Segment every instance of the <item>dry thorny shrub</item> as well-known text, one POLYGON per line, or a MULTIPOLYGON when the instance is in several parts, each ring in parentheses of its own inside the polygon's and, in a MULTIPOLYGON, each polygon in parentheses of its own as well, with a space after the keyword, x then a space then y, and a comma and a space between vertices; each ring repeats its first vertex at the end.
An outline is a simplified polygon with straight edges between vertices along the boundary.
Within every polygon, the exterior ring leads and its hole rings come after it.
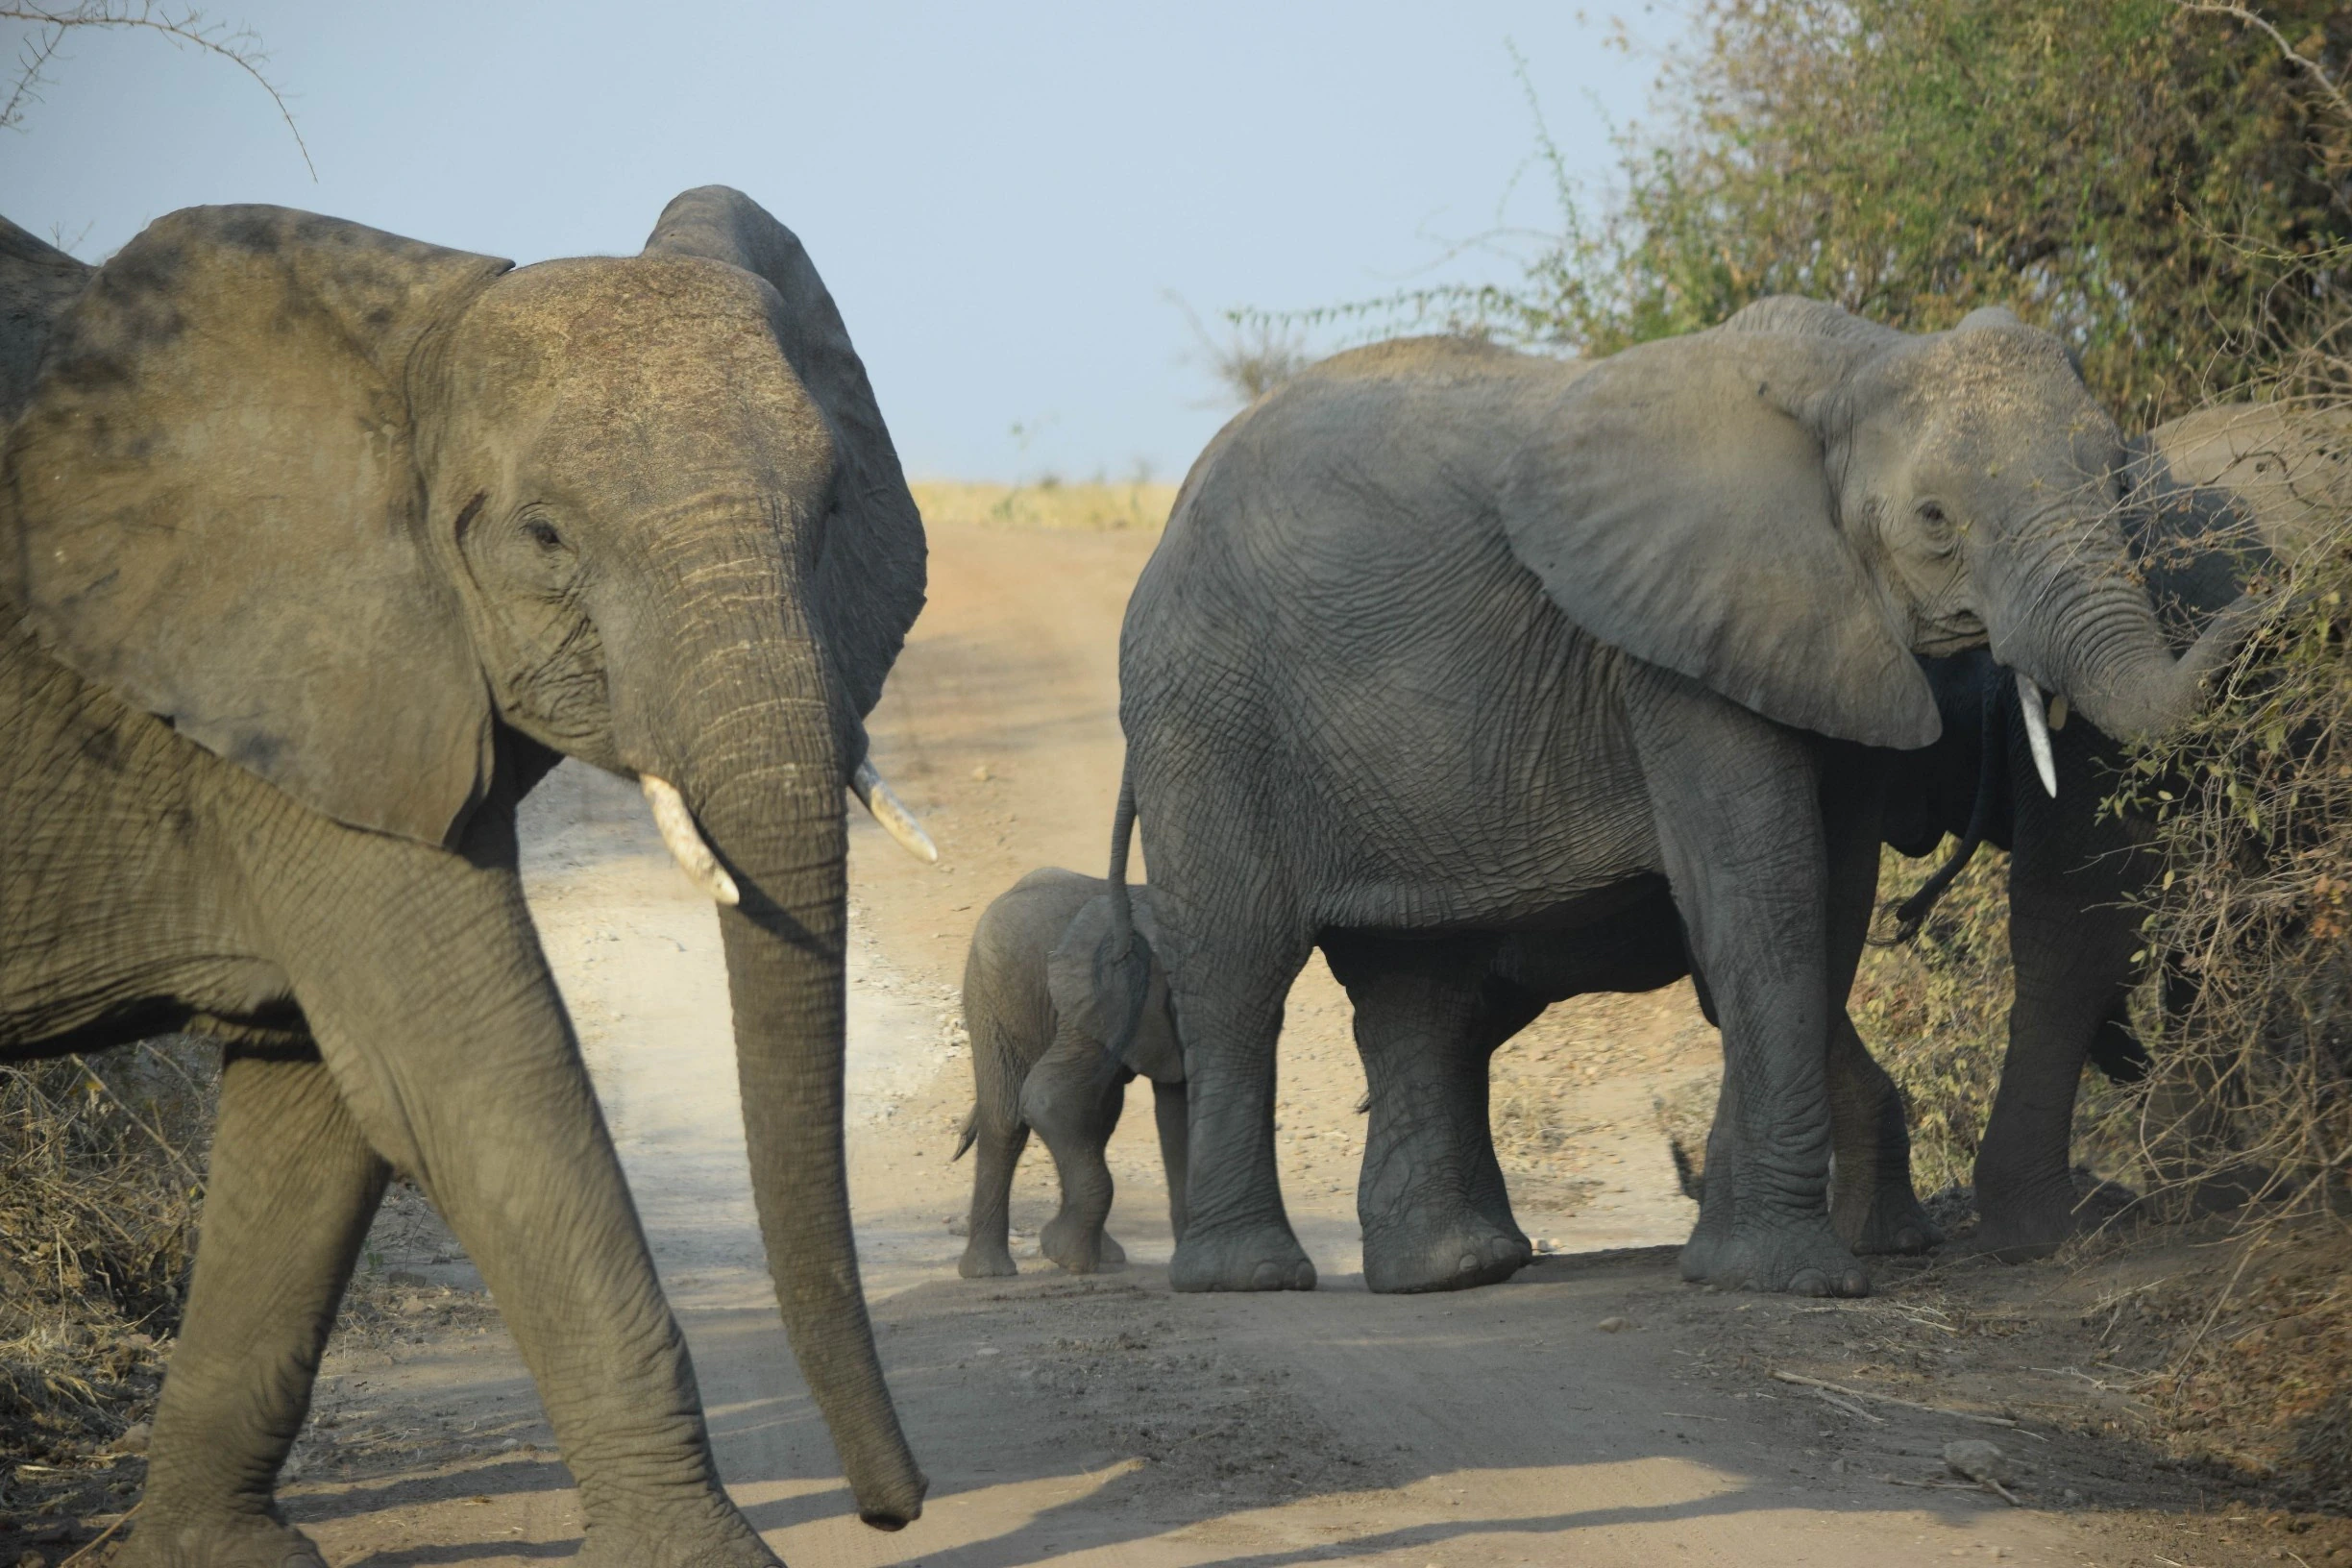
POLYGON ((64 1459, 118 1435, 152 1397, 160 1368, 157 1342, 175 1329, 194 1244, 206 1138, 211 1121, 216 1053, 195 1041, 170 1037, 91 1059, 68 1058, 0 1067, 0 1454, 64 1459))
POLYGON ((2337 1204, 2352 1149, 2352 657, 2346 657, 2345 622, 2352 609, 2352 518, 2339 517, 2266 572, 2274 605, 2219 684, 2217 701, 2180 733, 2138 756, 2112 808, 2153 817, 2168 866, 2147 918, 2148 954, 2164 968, 2163 1005, 2147 1012, 2159 1047, 2150 1091, 2141 1099, 2141 1139, 2162 1186, 2188 1195, 2218 1177, 2261 1199, 2262 1225, 2337 1204))

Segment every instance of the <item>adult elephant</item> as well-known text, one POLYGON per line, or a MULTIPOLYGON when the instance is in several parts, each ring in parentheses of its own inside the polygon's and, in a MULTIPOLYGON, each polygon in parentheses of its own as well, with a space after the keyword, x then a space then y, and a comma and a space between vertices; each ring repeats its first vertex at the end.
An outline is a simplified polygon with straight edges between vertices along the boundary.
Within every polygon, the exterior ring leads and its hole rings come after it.
POLYGON ((774 1562, 716 1477, 692 1371, 521 894, 515 803, 564 754, 643 780, 671 846, 721 906, 756 1207, 788 1330, 868 1522, 894 1529, 918 1515, 924 1488, 882 1380, 859 1283, 842 1164, 845 781, 867 779, 862 723, 923 596, 923 534, 870 386, 830 297, 794 236, 741 193, 709 186, 672 202, 641 255, 522 267, 279 208, 191 208, 158 221, 94 272, 10 227, 0 237, 0 387, 8 416, 0 503, 0 1053, 23 1059, 189 1027, 225 1043, 220 1118, 192 1291, 158 1414, 135 1557, 174 1565, 319 1562, 271 1503, 339 1296, 391 1168, 416 1177, 479 1265, 529 1365, 583 1499, 589 1562, 774 1562))
POLYGON ((1482 1105, 1484 1054, 1530 998, 1489 983, 1505 943, 1574 974, 1587 954, 1680 927, 1725 1033, 1727 1087, 1685 1276, 1782 1291, 1862 1294, 1869 1277, 1835 1233, 1824 1202, 1832 1139, 1825 1067, 1874 892, 1884 771, 1863 749, 1928 745, 1941 723, 1915 656, 1980 646, 2120 733, 2146 733, 2191 711, 2238 618, 2184 660, 2169 652, 2110 516, 2125 451, 2056 339, 1987 311, 1948 332, 1911 337, 1804 300, 1773 299, 1712 330, 1571 365, 1447 338, 1384 344, 1327 361, 1230 423, 1195 465, 1128 609, 1122 647, 1122 724, 1191 1084, 1189 1226, 1170 1267, 1178 1289, 1310 1288, 1314 1273, 1284 1216, 1273 1162, 1273 1053, 1286 987, 1318 940, 1351 992, 1374 1105, 1360 1206, 1367 1280, 1381 1289, 1442 1288, 1503 1277, 1526 1259, 1524 1238, 1482 1207, 1457 1117, 1425 1109, 1482 1105), (1458 951, 1444 962, 1406 962, 1433 939, 1458 951))
MULTIPOLYGON (((2142 1075, 2148 1058, 2128 1018, 2129 996, 2141 974, 2143 901, 2162 869, 2151 821, 2104 809, 2125 764, 2125 747, 2094 723, 2070 723, 2063 710, 2046 716, 1986 653, 1930 660, 1927 671, 1946 726, 1935 746, 1901 756, 1889 791, 1888 842, 1908 854, 1927 855, 1948 832, 1962 845, 1917 899, 1916 918, 1981 842, 2008 849, 2009 942, 2016 984, 2000 1083, 1973 1168, 1981 1246, 2014 1258, 2046 1254, 2114 1210, 2078 1192, 2071 1176, 2071 1117, 2086 1061, 2126 1079, 2142 1075)), ((2352 422, 2290 404, 2234 404, 2197 411, 2135 440, 2121 526, 2169 642, 2185 649, 2239 596, 2244 578, 2308 548, 2319 526, 2352 511, 2352 422)))

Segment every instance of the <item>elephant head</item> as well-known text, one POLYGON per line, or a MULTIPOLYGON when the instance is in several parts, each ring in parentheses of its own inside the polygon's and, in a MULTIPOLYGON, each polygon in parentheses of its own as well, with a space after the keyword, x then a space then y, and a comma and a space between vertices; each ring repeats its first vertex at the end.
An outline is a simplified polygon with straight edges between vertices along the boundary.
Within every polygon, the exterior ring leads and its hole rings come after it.
POLYGON ((2140 557, 2159 612, 2171 628, 2195 625, 2232 600, 2244 580, 2273 564, 2293 562, 2330 538, 2339 521, 2352 511, 2352 416, 2338 408, 2274 402, 2219 404, 2193 411, 2134 440, 2124 527, 2140 557))
POLYGON ((867 378, 830 297, 794 235, 740 193, 709 186, 673 201, 641 255, 521 267, 307 214, 257 206, 189 209, 158 221, 94 274, 63 314, 7 449, 0 499, 0 589, 60 658, 320 813, 363 829, 455 847, 483 800, 514 798, 560 752, 648 782, 669 840, 721 901, 755 1201, 787 1327, 868 1519, 896 1523, 918 1514, 923 1486, 884 1387, 859 1285, 842 1156, 845 838, 843 791, 866 762, 862 723, 923 598, 924 537, 867 378))
POLYGON ((1624 350, 1570 381, 1545 439, 1525 453, 1504 503, 1513 546, 1577 623, 1632 654, 1689 675, 1771 719, 1865 744, 1913 748, 1935 740, 1941 721, 1914 656, 1989 645, 1995 659, 2070 700, 2103 729, 2129 737, 2163 729, 2193 711, 2201 678, 2224 659, 2245 628, 2236 616, 2176 661, 2131 570, 2117 515, 2127 453, 2120 432, 2094 401, 2061 342, 2000 310, 1978 311, 1946 333, 1902 334, 1813 301, 1776 297, 1748 307, 1718 329, 1624 350))

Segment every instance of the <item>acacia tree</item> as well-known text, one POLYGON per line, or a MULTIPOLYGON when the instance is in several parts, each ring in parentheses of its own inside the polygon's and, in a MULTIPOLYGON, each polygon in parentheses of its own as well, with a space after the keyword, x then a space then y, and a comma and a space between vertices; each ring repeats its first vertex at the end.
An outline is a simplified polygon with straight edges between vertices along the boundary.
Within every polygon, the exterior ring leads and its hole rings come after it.
POLYGON ((12 74, 0 86, 0 129, 20 129, 30 108, 40 101, 40 89, 54 83, 53 71, 68 39, 76 33, 89 30, 144 32, 223 61, 245 73, 272 99, 315 179, 316 171, 281 90, 263 71, 268 58, 257 36, 249 29, 228 27, 190 6, 159 6, 153 0, 79 0, 71 5, 0 5, 0 20, 25 27, 12 74))

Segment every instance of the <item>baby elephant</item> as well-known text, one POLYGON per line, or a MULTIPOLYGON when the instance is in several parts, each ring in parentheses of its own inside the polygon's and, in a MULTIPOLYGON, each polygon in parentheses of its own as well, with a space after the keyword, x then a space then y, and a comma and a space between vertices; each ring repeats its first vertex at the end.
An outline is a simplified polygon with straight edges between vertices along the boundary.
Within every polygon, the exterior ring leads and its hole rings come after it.
POLYGON ((1017 1274, 1007 1244, 1009 1197, 1016 1166, 1032 1128, 1041 1136, 1058 1167, 1062 1207, 1041 1235, 1042 1253, 1068 1272, 1088 1273, 1124 1263, 1123 1249, 1103 1231, 1114 1188, 1103 1152, 1120 1115, 1127 1083, 1139 1073, 1154 1081, 1156 1115, 1175 1233, 1181 1238, 1186 1227, 1187 1112, 1183 1062, 1164 973, 1149 952, 1154 930, 1147 889, 1130 889, 1138 952, 1148 966, 1148 989, 1137 1032, 1115 1071, 1105 1061, 1106 1041, 1121 1022, 1115 976, 1113 910, 1106 881, 1051 867, 1031 872, 991 904, 976 925, 968 959, 962 997, 975 1073, 976 1102, 955 1154, 979 1145, 967 1247, 959 1270, 966 1279, 1017 1274))

